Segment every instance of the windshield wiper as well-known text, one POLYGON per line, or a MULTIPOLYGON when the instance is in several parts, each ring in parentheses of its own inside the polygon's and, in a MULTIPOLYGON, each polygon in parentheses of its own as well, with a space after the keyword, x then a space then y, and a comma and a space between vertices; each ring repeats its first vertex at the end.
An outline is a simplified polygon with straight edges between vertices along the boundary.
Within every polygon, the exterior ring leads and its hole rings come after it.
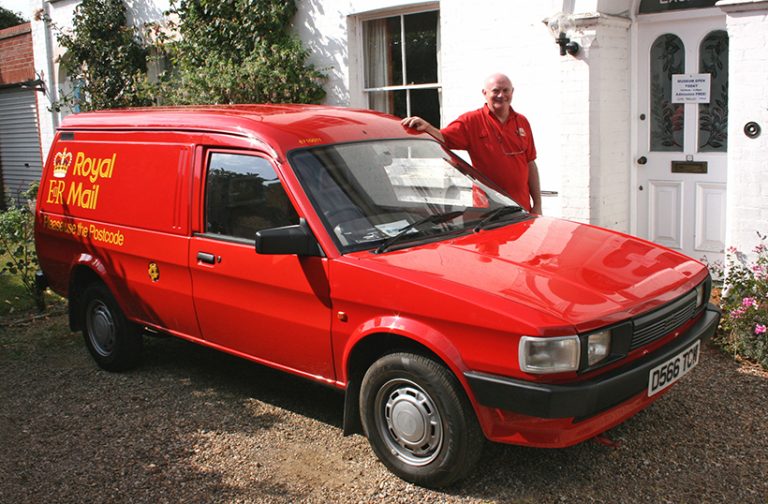
POLYGON ((507 205, 495 209, 485 214, 481 221, 473 228, 473 232, 478 232, 491 222, 499 218, 504 215, 509 214, 521 212, 523 210, 520 206, 512 205, 507 205))
POLYGON ((447 222, 460 216, 465 212, 463 211, 455 211, 431 215, 407 225, 398 231, 397 234, 383 242, 373 253, 379 254, 385 251, 394 244, 401 240, 408 232, 428 223, 435 224, 447 222))

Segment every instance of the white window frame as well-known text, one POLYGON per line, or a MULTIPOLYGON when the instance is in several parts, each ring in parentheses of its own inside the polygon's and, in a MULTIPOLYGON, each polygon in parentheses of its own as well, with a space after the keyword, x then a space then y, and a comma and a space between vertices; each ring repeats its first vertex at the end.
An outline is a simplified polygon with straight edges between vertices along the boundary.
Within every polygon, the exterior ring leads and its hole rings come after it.
MULTIPOLYGON (((437 82, 424 84, 405 84, 377 87, 365 87, 366 64, 365 55, 364 22, 391 17, 400 17, 401 40, 405 41, 404 24, 404 17, 408 15, 437 11, 439 20, 439 2, 429 2, 402 8, 377 11, 356 15, 350 23, 350 48, 356 48, 351 58, 350 65, 356 67, 358 71, 353 73, 354 77, 350 77, 351 105, 357 107, 370 109, 369 95, 373 92, 390 92, 406 90, 437 89, 440 106, 440 115, 443 116, 442 107, 441 49, 439 21, 437 31, 437 82)), ((411 115, 410 93, 406 93, 406 114, 411 115)), ((405 63, 405 42, 401 46, 403 63, 405 63)), ((403 78, 407 83, 407 72, 405 64, 403 70, 403 78)))

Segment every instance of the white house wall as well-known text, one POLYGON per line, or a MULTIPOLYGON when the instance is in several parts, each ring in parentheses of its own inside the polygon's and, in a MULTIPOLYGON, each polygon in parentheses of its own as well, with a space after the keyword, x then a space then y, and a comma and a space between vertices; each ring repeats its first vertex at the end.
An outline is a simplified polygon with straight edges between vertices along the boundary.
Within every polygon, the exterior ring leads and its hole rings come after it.
POLYGON ((561 172, 562 182, 560 192, 561 216, 626 232, 630 226, 630 207, 628 199, 630 179, 630 31, 630 22, 627 18, 593 14, 583 14, 576 17, 581 49, 577 57, 560 59, 560 80, 558 84, 562 123, 560 135, 562 167, 561 172))
POLYGON ((756 231, 768 235, 768 164, 765 159, 768 153, 768 79, 768 1, 739 1, 731 0, 717 3, 726 13, 727 30, 729 35, 729 101, 728 136, 729 140, 728 159, 726 243, 749 255, 758 242, 756 231), (748 122, 756 122, 763 130, 758 138, 748 138, 743 129, 748 122))
POLYGON ((340 0, 333 2, 321 2, 317 0, 297 0, 298 13, 294 21, 294 30, 310 52, 309 61, 329 76, 325 86, 327 92, 326 103, 331 105, 352 106, 350 94, 350 28, 348 24, 348 16, 352 11, 351 2, 340 0))

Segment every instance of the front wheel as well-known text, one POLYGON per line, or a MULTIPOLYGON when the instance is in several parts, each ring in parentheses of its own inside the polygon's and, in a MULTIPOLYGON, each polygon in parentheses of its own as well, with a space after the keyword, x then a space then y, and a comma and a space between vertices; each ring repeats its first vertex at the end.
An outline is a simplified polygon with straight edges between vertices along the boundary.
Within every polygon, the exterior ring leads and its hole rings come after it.
POLYGON ((391 471, 406 481, 428 487, 443 487, 465 477, 479 459, 485 440, 473 410, 458 381, 446 367, 432 359, 421 355, 408 353, 394 353, 382 357, 368 369, 361 384, 360 407, 363 428, 376 455, 391 471))
POLYGON ((142 349, 142 337, 138 328, 127 320, 109 290, 102 283, 95 283, 87 287, 82 296, 84 310, 83 325, 83 333, 86 345, 90 353, 99 366, 107 371, 120 371, 129 369, 136 366, 140 361, 142 349))

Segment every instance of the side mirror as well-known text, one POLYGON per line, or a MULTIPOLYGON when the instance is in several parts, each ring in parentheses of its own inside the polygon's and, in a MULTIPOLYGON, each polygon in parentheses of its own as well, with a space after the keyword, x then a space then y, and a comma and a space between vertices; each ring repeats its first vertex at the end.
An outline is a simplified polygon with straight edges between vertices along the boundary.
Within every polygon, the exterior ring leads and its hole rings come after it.
POLYGON ((322 252, 316 239, 303 218, 298 225, 294 225, 264 229, 256 232, 255 241, 255 246, 256 252, 260 254, 283 255, 314 256, 323 256, 322 252))

